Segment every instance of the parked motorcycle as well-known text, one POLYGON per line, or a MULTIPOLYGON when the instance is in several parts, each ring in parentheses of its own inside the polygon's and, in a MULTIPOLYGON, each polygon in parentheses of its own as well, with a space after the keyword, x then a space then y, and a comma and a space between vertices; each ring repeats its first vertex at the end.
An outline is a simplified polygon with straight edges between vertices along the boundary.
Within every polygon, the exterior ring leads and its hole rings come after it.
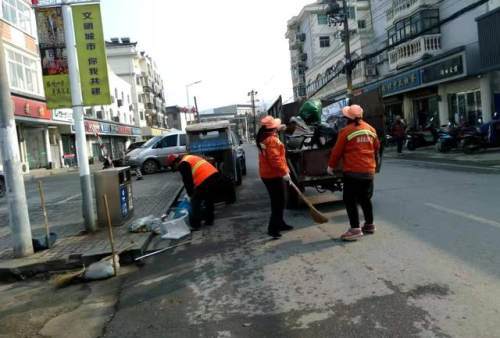
POLYGON ((444 153, 449 152, 451 149, 458 148, 460 141, 459 135, 460 133, 460 129, 454 122, 450 121, 447 125, 440 128, 438 132, 438 140, 436 144, 436 151, 444 153))
POLYGON ((464 135, 463 141, 462 145, 464 153, 469 154, 474 153, 482 149, 485 149, 491 147, 496 147, 500 146, 500 119, 497 113, 494 114, 493 120, 487 123, 482 123, 481 119, 478 121, 480 125, 479 127, 476 127, 469 132, 464 135))
POLYGON ((432 125, 434 118, 431 118, 426 126, 420 130, 414 128, 410 129, 407 133, 407 149, 411 151, 415 150, 416 148, 433 145, 437 143, 439 137, 437 129, 432 125))

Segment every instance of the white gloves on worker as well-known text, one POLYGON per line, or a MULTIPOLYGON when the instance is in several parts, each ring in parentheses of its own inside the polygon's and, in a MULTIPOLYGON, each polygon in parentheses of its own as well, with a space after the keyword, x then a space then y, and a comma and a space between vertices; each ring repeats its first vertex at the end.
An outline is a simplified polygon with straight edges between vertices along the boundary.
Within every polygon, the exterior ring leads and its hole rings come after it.
POLYGON ((327 171, 328 175, 334 175, 334 169, 328 166, 327 171))
POLYGON ((290 174, 286 174, 288 175, 283 176, 283 180, 287 183, 291 182, 291 179, 290 174))

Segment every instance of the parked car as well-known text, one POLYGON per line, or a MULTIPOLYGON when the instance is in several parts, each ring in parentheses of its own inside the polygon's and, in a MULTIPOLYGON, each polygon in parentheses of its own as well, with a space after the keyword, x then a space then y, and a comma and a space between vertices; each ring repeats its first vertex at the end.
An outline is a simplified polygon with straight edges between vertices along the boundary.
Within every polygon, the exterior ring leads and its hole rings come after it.
POLYGON ((0 171, 0 198, 4 197, 6 192, 6 188, 5 179, 3 171, 0 171))
POLYGON ((126 153, 128 153, 135 149, 142 147, 146 142, 147 141, 142 141, 138 142, 135 142, 130 144, 126 151, 126 153))
POLYGON ((235 185, 241 185, 243 176, 246 175, 246 159, 244 149, 241 147, 242 143, 238 137, 231 129, 231 124, 227 121, 220 121, 216 122, 211 122, 194 124, 187 127, 186 130, 188 140, 187 151, 192 154, 198 154, 209 157, 214 159, 216 166, 222 174, 231 179, 235 185))
POLYGON ((186 153, 186 134, 180 131, 176 130, 175 131, 171 131, 164 135, 154 137, 146 142, 139 148, 133 150, 126 154, 124 161, 124 164, 134 169, 138 167, 146 174, 153 174, 163 169, 167 169, 170 165, 169 161, 170 155, 181 154, 186 153))

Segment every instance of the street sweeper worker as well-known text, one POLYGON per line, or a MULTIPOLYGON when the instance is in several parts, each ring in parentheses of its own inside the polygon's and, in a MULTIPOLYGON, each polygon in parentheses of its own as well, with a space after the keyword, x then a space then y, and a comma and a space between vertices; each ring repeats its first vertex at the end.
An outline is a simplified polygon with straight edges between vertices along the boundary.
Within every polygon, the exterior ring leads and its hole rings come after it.
POLYGON ((291 181, 288 167, 285 156, 285 148, 278 136, 278 131, 284 128, 280 119, 276 119, 271 116, 266 116, 261 121, 261 127, 258 132, 256 139, 256 144, 259 151, 259 170, 260 176, 268 191, 271 202, 271 215, 268 226, 268 234, 275 239, 281 237, 280 232, 293 229, 293 227, 286 224, 283 218, 285 203, 285 184, 291 181))
POLYGON ((199 156, 193 155, 185 155, 176 157, 172 166, 174 169, 179 171, 182 177, 185 189, 191 201, 192 212, 190 216, 190 223, 193 230, 199 230, 201 226, 201 221, 204 220, 206 225, 213 225, 214 221, 214 202, 219 191, 218 187, 221 183, 221 176, 218 170, 210 163, 205 159, 199 156), (205 207, 202 213, 202 205, 205 207))
POLYGON ((373 210, 371 200, 373 194, 374 178, 378 161, 378 153, 380 145, 375 129, 363 120, 363 109, 358 105, 345 106, 342 111, 343 117, 347 119, 348 123, 339 133, 337 141, 331 153, 327 171, 332 176, 340 161, 342 161, 343 180, 343 198, 347 212, 351 228, 340 237, 347 241, 354 241, 360 238, 365 234, 372 234, 376 231, 373 222, 373 210), (360 225, 358 210, 358 203, 363 211, 365 223, 361 230, 360 225))

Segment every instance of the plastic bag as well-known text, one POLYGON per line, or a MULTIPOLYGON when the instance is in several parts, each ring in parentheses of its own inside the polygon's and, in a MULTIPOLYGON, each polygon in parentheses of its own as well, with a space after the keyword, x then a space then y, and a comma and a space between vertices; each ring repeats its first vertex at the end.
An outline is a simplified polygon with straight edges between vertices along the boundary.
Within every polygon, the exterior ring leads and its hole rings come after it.
POLYGON ((148 215, 150 216, 143 217, 133 221, 133 222, 129 224, 128 228, 129 232, 137 233, 144 232, 153 232, 160 235, 160 231, 161 219, 152 215, 148 215))
MULTIPOLYGON (((84 273, 83 278, 87 280, 99 280, 109 278, 114 276, 113 259, 105 259, 107 260, 100 261, 92 264, 86 268, 84 273)), ((117 271, 120 267, 119 262, 119 256, 115 254, 115 258, 117 265, 117 271)))
POLYGON ((299 116, 300 117, 308 124, 312 124, 321 122, 322 110, 322 104, 320 100, 306 100, 300 109, 299 116))
POLYGON ((187 220, 189 216, 188 212, 185 209, 183 213, 180 217, 173 218, 175 219, 170 219, 166 221, 161 224, 161 228, 162 239, 179 239, 186 236, 191 233, 190 229, 187 224, 187 220))

